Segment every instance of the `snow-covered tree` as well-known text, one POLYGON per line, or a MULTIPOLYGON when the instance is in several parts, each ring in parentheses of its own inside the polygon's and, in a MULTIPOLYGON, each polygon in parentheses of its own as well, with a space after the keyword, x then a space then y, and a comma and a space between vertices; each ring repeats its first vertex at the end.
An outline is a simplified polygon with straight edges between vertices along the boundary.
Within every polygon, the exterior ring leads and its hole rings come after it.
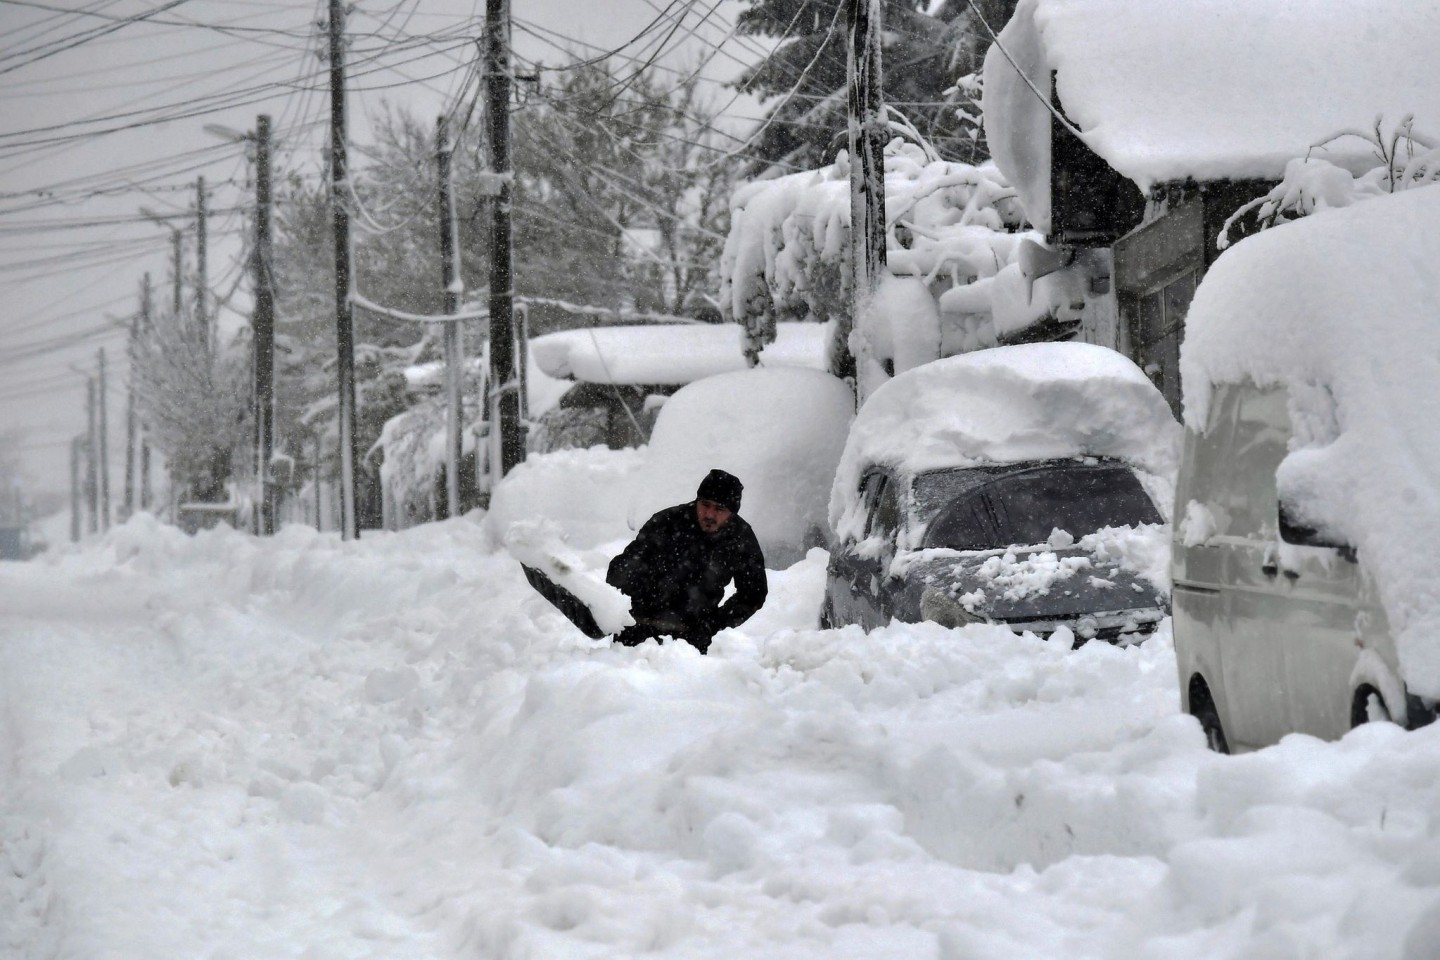
MULTIPOLYGON (((881 291, 887 303, 906 308, 874 312, 857 320, 851 346, 869 383, 926 360, 996 343, 994 313, 1008 308, 995 300, 1017 299, 1016 312, 1043 315, 1047 298, 1026 296, 1016 263, 1026 233, 1016 196, 992 163, 976 166, 937 159, 922 147, 896 138, 886 147, 885 172, 888 270, 906 282, 881 291), (989 328, 979 330, 982 315, 989 328)), ((835 162, 820 169, 742 185, 733 194, 731 227, 722 264, 721 308, 725 318, 743 324, 751 357, 774 339, 777 320, 830 321, 851 311, 847 252, 850 241, 849 158, 843 154, 835 162)))
POLYGON ((249 343, 245 337, 212 351, 202 327, 189 312, 160 314, 149 327, 140 330, 131 354, 131 381, 141 419, 145 423, 151 443, 163 453, 172 481, 184 498, 199 502, 224 502, 236 463, 251 436, 250 413, 251 384, 249 343))
POLYGON ((1230 245, 1243 225, 1253 223, 1255 229, 1263 230, 1328 209, 1342 208, 1367 199, 1440 182, 1440 139, 1415 130, 1412 116, 1407 116, 1387 130, 1382 118, 1376 118, 1372 128, 1343 130, 1315 144, 1308 155, 1290 160, 1281 181, 1264 196, 1243 205, 1228 219, 1216 242, 1222 250, 1230 245), (1325 145, 1346 138, 1356 138, 1371 144, 1376 165, 1357 174, 1324 159, 1325 145))
MULTIPOLYGON (((754 0, 737 21, 742 33, 779 41, 773 52, 735 81, 738 88, 764 98, 778 98, 770 108, 754 149, 761 159, 747 172, 760 176, 770 164, 780 171, 820 167, 831 162, 845 145, 847 45, 846 0, 754 0)), ((983 21, 998 31, 1012 14, 1017 0, 883 0, 883 92, 886 102, 949 159, 975 163, 988 156, 978 132, 976 88, 961 81, 978 72, 991 39, 983 21)))

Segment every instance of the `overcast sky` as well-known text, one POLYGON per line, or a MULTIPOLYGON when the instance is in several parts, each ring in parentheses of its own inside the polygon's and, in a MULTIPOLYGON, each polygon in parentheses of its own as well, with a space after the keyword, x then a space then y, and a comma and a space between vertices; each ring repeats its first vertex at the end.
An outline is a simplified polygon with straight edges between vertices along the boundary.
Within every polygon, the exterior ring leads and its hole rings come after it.
MULTIPOLYGON (((168 298, 169 231, 143 216, 185 215, 194 208, 194 178, 205 176, 209 195, 209 285, 222 296, 238 285, 236 304, 249 304, 239 259, 246 172, 245 148, 204 130, 208 124, 249 131, 260 113, 271 115, 280 165, 320 175, 328 111, 328 75, 319 57, 326 0, 0 0, 0 304, 0 432, 22 429, 25 468, 36 489, 69 490, 69 439, 85 429, 85 379, 103 346, 110 369, 109 404, 112 504, 123 486, 124 330, 116 319, 135 311, 141 277, 147 271, 168 298), (146 121, 192 112, 160 124, 146 121)), ((485 0, 359 0, 350 12, 349 105, 352 140, 364 142, 364 118, 385 100, 433 117, 455 101, 473 58, 485 0)), ((706 75, 723 81, 760 55, 756 41, 728 36, 740 2, 712 2, 644 0, 512 0, 516 54, 523 60, 563 63, 567 49, 590 53, 623 46, 665 12, 685 12, 684 24, 663 45, 658 63, 672 67, 709 58, 706 75)), ((619 57, 650 56, 670 33, 668 25, 621 50, 619 57)), ((749 100, 730 104, 736 118, 757 112, 749 100)), ((233 328, 244 318, 222 314, 221 323, 233 328)), ((731 103, 731 93, 716 90, 717 104, 731 103)))

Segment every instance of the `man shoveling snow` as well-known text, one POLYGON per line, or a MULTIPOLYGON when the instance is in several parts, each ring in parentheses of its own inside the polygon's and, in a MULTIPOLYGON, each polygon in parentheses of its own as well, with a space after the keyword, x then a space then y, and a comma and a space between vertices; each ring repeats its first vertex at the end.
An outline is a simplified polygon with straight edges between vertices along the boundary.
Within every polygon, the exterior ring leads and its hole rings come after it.
POLYGON ((731 474, 715 468, 700 483, 695 499, 657 512, 642 527, 636 538, 609 565, 604 583, 580 567, 577 556, 553 538, 543 544, 534 525, 516 525, 506 537, 506 547, 521 564, 531 585, 593 639, 612 634, 624 645, 636 645, 648 639, 666 637, 685 639, 704 654, 718 630, 740 625, 762 607, 768 591, 762 551, 749 524, 738 515, 743 484, 731 474), (725 588, 733 582, 736 592, 724 601, 725 588))

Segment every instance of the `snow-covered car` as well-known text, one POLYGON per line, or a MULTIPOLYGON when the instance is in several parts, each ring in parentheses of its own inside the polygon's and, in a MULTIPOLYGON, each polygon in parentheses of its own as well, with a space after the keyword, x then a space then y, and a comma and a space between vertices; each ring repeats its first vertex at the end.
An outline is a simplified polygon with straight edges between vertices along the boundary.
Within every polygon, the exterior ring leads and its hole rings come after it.
MULTIPOLYGON (((706 377, 748 369, 742 346, 742 330, 734 324, 668 324, 609 326, 558 331, 538 336, 529 342, 536 366, 546 377, 575 381, 553 409, 540 418, 530 436, 529 447, 532 452, 601 445, 616 449, 648 444, 660 406, 681 387, 706 377)), ((776 340, 761 352, 762 366, 825 369, 825 326, 813 323, 789 322, 778 324, 776 340)))
POLYGON ((1183 708, 1199 720, 1213 748, 1222 751, 1264 747, 1295 731, 1333 740, 1357 725, 1381 718, 1412 727, 1432 723, 1440 688, 1440 599, 1434 575, 1440 560, 1440 445, 1435 428, 1440 302, 1436 263, 1440 263, 1440 189, 1428 186, 1330 211, 1246 239, 1220 257, 1199 287, 1190 312, 1181 356, 1185 439, 1177 486, 1174 555, 1174 639, 1183 708))
POLYGON ((820 622, 825 627, 859 624, 868 630, 891 621, 932 621, 951 626, 990 621, 1047 636, 1064 625, 1080 640, 1135 641, 1147 635, 1168 613, 1168 512, 1180 430, 1161 394, 1132 362, 1114 351, 1086 344, 1046 343, 993 348, 926 364, 891 379, 868 399, 855 418, 832 492, 830 515, 833 537, 820 622))

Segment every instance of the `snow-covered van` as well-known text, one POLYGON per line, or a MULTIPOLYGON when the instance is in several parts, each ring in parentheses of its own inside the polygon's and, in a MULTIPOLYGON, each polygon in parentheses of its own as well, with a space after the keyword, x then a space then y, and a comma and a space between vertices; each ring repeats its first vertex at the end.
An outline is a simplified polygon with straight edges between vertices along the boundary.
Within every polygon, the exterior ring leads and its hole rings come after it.
POLYGON ((1248 238, 1220 257, 1200 286, 1190 310, 1181 358, 1185 437, 1176 491, 1173 554, 1173 627, 1183 708, 1199 720, 1215 750, 1260 748, 1294 731, 1336 739, 1355 725, 1380 718, 1411 726, 1431 722, 1440 685, 1440 278, 1440 189, 1423 187, 1329 211, 1248 238))
POLYGON ((823 628, 858 623, 868 630, 892 621, 934 621, 949 626, 992 621, 1047 636, 1066 626, 1077 639, 1128 642, 1148 636, 1168 610, 1168 515, 1180 430, 1163 397, 1135 364, 1114 350, 1082 343, 1039 343, 982 350, 918 366, 885 383, 862 405, 851 427, 830 496, 832 546, 820 622, 823 628))

